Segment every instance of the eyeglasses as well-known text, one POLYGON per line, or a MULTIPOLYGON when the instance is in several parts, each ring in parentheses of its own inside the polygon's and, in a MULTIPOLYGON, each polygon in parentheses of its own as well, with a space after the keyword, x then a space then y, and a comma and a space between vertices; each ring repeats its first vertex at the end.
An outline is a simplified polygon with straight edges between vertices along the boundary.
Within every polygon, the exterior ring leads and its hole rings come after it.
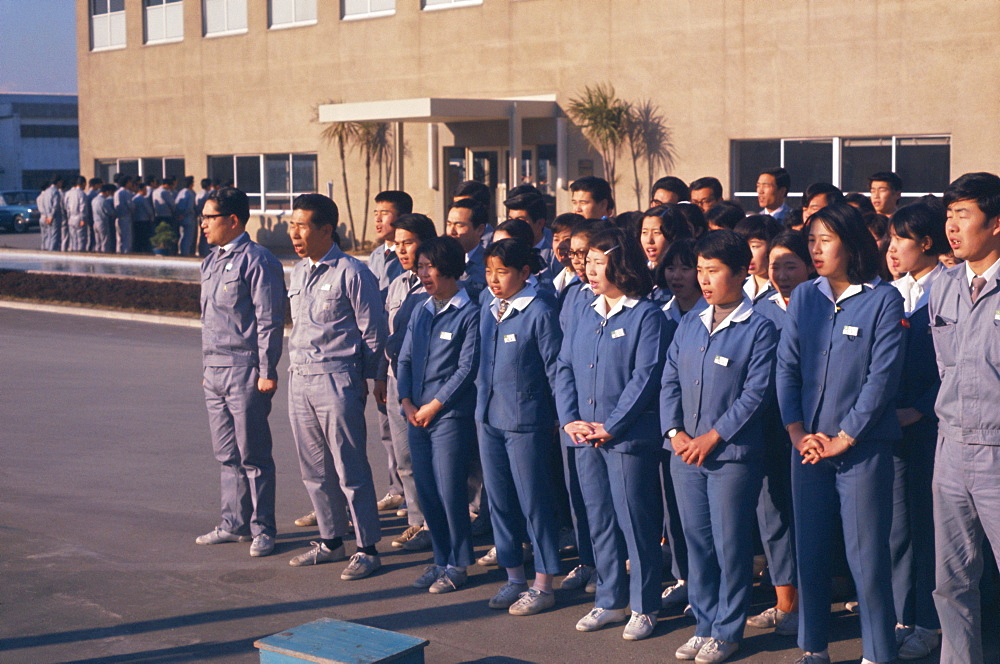
POLYGON ((215 214, 204 214, 200 215, 200 219, 210 219, 230 216, 231 215, 220 213, 215 214))
POLYGON ((587 259, 588 250, 577 250, 575 251, 571 250, 566 253, 569 257, 581 260, 587 259))

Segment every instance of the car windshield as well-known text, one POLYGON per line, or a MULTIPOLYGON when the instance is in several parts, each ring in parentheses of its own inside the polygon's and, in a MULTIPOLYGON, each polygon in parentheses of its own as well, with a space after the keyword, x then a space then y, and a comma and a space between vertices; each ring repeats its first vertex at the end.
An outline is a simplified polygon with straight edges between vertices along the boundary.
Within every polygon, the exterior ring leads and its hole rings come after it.
POLYGON ((21 191, 9 191, 0 193, 0 204, 9 206, 14 205, 30 205, 35 202, 35 198, 31 192, 21 191))

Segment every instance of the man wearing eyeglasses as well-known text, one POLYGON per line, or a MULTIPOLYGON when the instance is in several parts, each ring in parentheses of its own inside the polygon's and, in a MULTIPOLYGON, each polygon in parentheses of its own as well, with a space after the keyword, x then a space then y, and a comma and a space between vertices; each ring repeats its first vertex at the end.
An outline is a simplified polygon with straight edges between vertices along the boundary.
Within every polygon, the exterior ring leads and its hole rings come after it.
POLYGON ((247 194, 235 188, 226 188, 210 193, 203 208, 201 227, 208 242, 216 247, 204 260, 201 267, 201 314, 204 375, 203 382, 215 457, 221 465, 222 520, 212 531, 195 539, 201 545, 251 541, 250 556, 263 557, 273 552, 276 532, 275 511, 275 467, 272 455, 272 439, 268 421, 272 399, 277 387, 277 367, 282 351, 285 303, 283 266, 269 250, 252 241, 244 228, 250 216, 247 194))

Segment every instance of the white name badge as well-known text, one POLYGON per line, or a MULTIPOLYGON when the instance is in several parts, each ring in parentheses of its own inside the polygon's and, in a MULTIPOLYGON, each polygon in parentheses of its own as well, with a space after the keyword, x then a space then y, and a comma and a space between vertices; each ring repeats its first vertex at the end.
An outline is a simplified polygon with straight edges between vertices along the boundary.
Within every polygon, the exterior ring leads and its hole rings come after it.
POLYGON ((994 319, 996 320, 1000 320, 1000 310, 996 310, 994 319))
POLYGON ((227 270, 227 271, 232 269, 233 267, 233 263, 231 262, 227 264, 226 263, 225 270, 227 270))
POLYGON ((514 334, 506 334, 508 335, 504 335, 503 339, 504 343, 511 343, 516 342, 516 335, 514 334))
POLYGON ((611 337, 612 339, 616 339, 625 336, 625 332, 623 328, 620 328, 613 331, 612 330, 611 337))
POLYGON ((715 356, 714 363, 723 367, 727 367, 731 359, 721 356, 715 356))
POLYGON ((320 290, 324 291, 328 291, 331 290, 331 286, 333 285, 329 284, 331 283, 321 284, 320 290))
POLYGON ((440 339, 448 341, 452 340, 453 336, 454 335, 450 332, 446 331, 442 331, 440 334, 440 339))
POLYGON ((853 326, 845 325, 843 329, 843 334, 850 337, 854 337, 858 336, 859 332, 859 327, 853 326))

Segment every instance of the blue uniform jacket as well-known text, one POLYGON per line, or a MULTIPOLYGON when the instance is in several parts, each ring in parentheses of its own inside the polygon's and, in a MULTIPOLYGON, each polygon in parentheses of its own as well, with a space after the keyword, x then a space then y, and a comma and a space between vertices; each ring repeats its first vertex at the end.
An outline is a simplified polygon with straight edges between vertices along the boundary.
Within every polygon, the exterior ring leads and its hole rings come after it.
POLYGON ((478 375, 476 380, 477 394, 476 420, 501 430, 522 432, 550 430, 556 418, 554 398, 556 363, 562 339, 557 314, 552 302, 540 296, 529 285, 531 301, 522 309, 515 308, 517 299, 499 325, 491 308, 492 298, 481 306, 480 323, 481 354, 478 375))
POLYGON ((387 290, 386 307, 388 326, 388 334, 385 346, 384 355, 380 360, 376 380, 386 380, 390 370, 395 378, 398 368, 398 358, 407 332, 408 324, 413 312, 428 296, 423 286, 412 272, 408 271, 395 277, 387 290))
POLYGON ((782 332, 778 350, 777 393, 784 427, 801 420, 807 433, 823 433, 834 437, 842 430, 855 439, 895 440, 902 436, 894 408, 904 354, 903 299, 895 288, 880 280, 859 286, 861 292, 842 299, 836 305, 819 289, 824 277, 798 285, 793 292, 788 308, 788 321, 782 332))
POLYGON ((936 412, 939 419, 939 433, 949 440, 969 444, 1000 445, 1000 276, 988 281, 976 302, 972 303, 964 263, 946 271, 935 280, 931 288, 928 311, 941 385, 936 402, 936 412))
POLYGON ((404 271, 395 252, 390 249, 388 258, 386 255, 387 248, 384 242, 376 247, 371 253, 367 264, 369 268, 377 278, 381 294, 384 302, 386 300, 388 288, 391 282, 404 271))
POLYGON ((483 245, 478 245, 468 254, 465 272, 460 279, 459 285, 467 291, 469 297, 473 302, 477 302, 481 292, 486 288, 484 250, 483 245))
MULTIPOLYGON (((664 367, 660 400, 660 420, 663 433, 678 426, 694 437, 707 433, 714 428, 723 440, 708 457, 715 461, 741 461, 758 457, 764 443, 762 415, 766 406, 774 369, 778 334, 772 322, 755 312, 749 297, 742 302, 711 334, 707 326, 712 322, 713 307, 704 308, 701 313, 683 317, 668 351, 664 367)), ((665 440, 664 447, 670 449, 670 442, 665 440)))
POLYGON ((583 284, 576 281, 565 289, 559 316, 560 327, 563 331, 564 335, 568 334, 569 329, 577 323, 587 308, 594 302, 595 297, 588 284, 583 284))
POLYGON ((293 317, 293 327, 288 343, 290 368, 303 376, 345 371, 356 366, 365 378, 376 378, 379 358, 383 355, 386 332, 385 311, 374 275, 358 260, 346 254, 335 244, 313 269, 308 258, 295 265, 292 271, 288 293, 293 317))
POLYGON ((276 257, 264 247, 250 240, 249 235, 245 232, 234 240, 230 250, 221 258, 217 247, 201 263, 201 308, 203 365, 212 367, 257 366, 262 378, 277 379, 277 366, 282 352, 285 308, 285 291, 283 267, 276 257))
POLYGON ((415 310, 410 320, 398 361, 397 384, 400 402, 408 397, 418 409, 436 398, 444 407, 435 419, 449 417, 474 417, 476 403, 475 380, 479 363, 479 311, 464 290, 460 290, 445 309, 435 315, 432 302, 428 299, 415 310))
MULTIPOLYGON (((557 362, 556 399, 559 421, 562 426, 577 420, 602 423, 612 438, 604 447, 626 453, 660 448, 661 442, 657 400, 668 341, 667 322, 658 306, 647 300, 631 300, 628 305, 606 320, 591 307, 579 308, 580 318, 566 330, 557 362)), ((575 445, 568 436, 563 436, 566 445, 575 445)))
POLYGON ((934 406, 941 384, 941 380, 935 360, 934 347, 928 307, 924 305, 913 311, 907 318, 907 326, 905 330, 905 353, 898 397, 895 405, 897 409, 914 408, 926 418, 936 421, 934 406))

